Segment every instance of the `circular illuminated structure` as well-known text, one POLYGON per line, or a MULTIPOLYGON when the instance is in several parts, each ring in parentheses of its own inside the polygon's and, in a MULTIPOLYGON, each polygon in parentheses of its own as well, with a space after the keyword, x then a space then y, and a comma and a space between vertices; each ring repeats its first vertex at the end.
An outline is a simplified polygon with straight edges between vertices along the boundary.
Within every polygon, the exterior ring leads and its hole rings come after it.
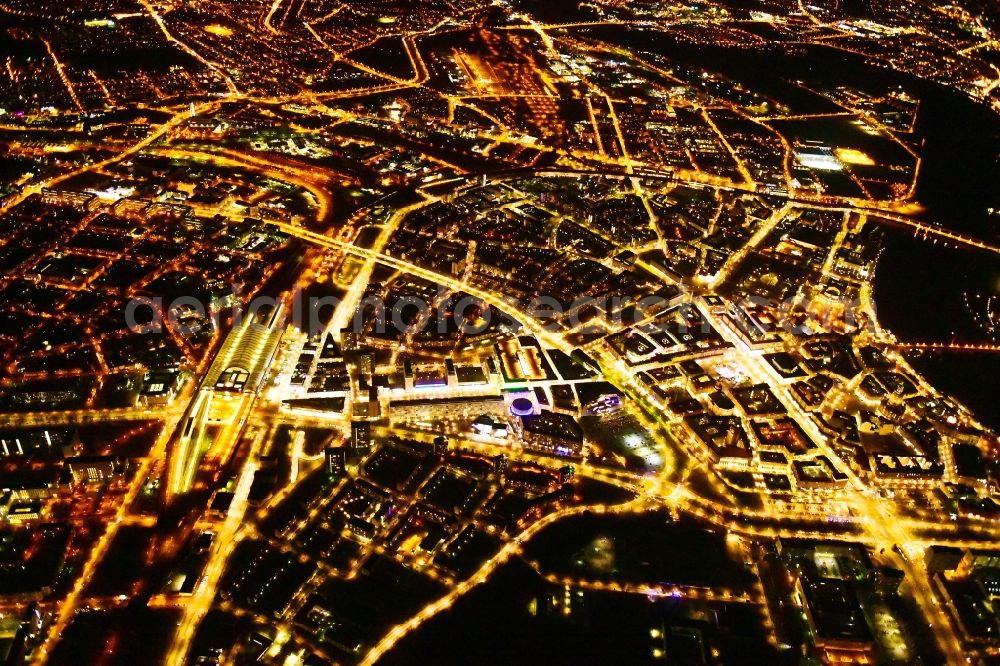
POLYGON ((518 417, 530 416, 534 414, 534 406, 531 400, 527 398, 517 398, 512 401, 510 409, 511 414, 518 417))

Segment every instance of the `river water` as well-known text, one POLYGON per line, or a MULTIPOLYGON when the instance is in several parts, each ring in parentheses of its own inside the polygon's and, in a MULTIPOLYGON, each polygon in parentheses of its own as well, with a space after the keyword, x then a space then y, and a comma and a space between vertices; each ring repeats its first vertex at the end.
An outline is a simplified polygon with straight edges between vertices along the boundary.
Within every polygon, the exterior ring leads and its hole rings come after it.
MULTIPOLYGON (((917 198, 926 208, 924 219, 997 243, 1000 238, 1000 215, 988 212, 992 208, 1000 211, 1000 116, 954 92, 927 85, 921 93, 922 104, 917 127, 925 142, 923 148, 924 162, 918 182, 917 198)), ((883 250, 875 276, 874 293, 880 321, 902 340, 991 342, 984 329, 975 324, 966 303, 967 298, 1000 293, 1000 257, 986 252, 945 248, 901 231, 887 232, 883 250)), ((964 402, 987 424, 1000 432, 1000 353, 943 352, 913 358, 913 364, 934 386, 964 402)))

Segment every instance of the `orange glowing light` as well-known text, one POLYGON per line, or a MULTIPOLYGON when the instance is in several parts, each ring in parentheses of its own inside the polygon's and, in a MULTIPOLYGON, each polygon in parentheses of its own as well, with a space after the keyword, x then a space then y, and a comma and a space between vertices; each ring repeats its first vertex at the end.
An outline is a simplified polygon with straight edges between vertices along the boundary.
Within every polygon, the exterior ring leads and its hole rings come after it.
POLYGON ((860 166, 875 166, 876 162, 872 158, 862 151, 852 148, 837 148, 835 152, 837 156, 843 163, 860 166))
POLYGON ((210 34, 222 37, 229 37, 233 35, 233 30, 227 27, 221 25, 215 24, 205 26, 204 30, 210 34))

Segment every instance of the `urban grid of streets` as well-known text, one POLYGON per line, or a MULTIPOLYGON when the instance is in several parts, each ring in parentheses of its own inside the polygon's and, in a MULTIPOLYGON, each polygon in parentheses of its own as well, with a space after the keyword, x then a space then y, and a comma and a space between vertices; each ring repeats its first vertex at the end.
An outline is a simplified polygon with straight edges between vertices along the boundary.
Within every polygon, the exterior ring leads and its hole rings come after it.
MULTIPOLYGON (((197 580, 186 593, 145 590, 148 608, 175 612, 164 663, 194 663, 198 629, 214 607, 272 630, 266 658, 292 665, 311 653, 331 662, 343 659, 296 628, 297 616, 327 579, 356 577, 366 556, 388 556, 440 583, 446 591, 351 655, 358 664, 373 664, 524 551, 533 537, 559 521, 584 514, 617 515, 662 511, 695 519, 746 540, 805 539, 862 544, 884 565, 903 571, 904 591, 931 627, 936 647, 948 663, 964 663, 973 655, 924 559, 928 547, 1000 551, 996 516, 965 514, 949 519, 942 508, 914 507, 897 488, 928 494, 957 478, 952 464, 937 478, 894 484, 846 459, 827 420, 836 411, 879 411, 891 400, 861 396, 864 371, 844 381, 809 405, 797 391, 800 376, 784 374, 769 358, 783 352, 802 359, 808 341, 786 332, 754 339, 732 316, 751 260, 772 252, 775 237, 805 218, 834 229, 807 272, 812 285, 843 285, 857 296, 846 308, 860 327, 841 324, 833 297, 823 313, 805 286, 783 314, 813 324, 830 315, 835 334, 848 336, 853 350, 880 349, 888 367, 915 382, 907 395, 952 404, 909 366, 906 354, 917 349, 992 354, 1000 349, 996 341, 899 341, 876 320, 869 272, 847 275, 840 261, 873 229, 893 230, 994 260, 1000 249, 994 241, 922 220, 912 199, 921 167, 919 145, 869 107, 810 113, 773 109, 757 112, 710 92, 684 99, 685 76, 588 30, 629 26, 637 32, 706 29, 733 40, 740 23, 724 12, 664 6, 660 15, 633 15, 609 2, 602 18, 548 23, 497 2, 421 27, 373 35, 397 37, 412 76, 351 54, 360 46, 337 42, 336 21, 365 11, 346 3, 281 0, 241 5, 138 1, 137 8, 171 45, 216 82, 211 94, 147 105, 159 114, 141 137, 98 139, 71 133, 67 151, 83 150, 88 157, 26 184, 2 201, 3 215, 85 183, 120 178, 142 160, 193 166, 291 187, 312 205, 307 216, 261 206, 254 213, 218 200, 184 201, 191 219, 214 219, 237 230, 251 218, 260 230, 303 247, 297 287, 328 275, 343 296, 315 341, 291 326, 264 330, 253 320, 215 333, 201 355, 187 358, 189 381, 165 404, 25 410, 0 415, 3 429, 75 427, 160 420, 158 435, 130 473, 103 530, 83 558, 64 596, 39 601, 40 631, 29 661, 46 663, 83 610, 121 608, 131 600, 96 596, 90 590, 123 528, 155 526, 158 518, 139 506, 153 484, 167 508, 201 492, 205 501, 183 514, 173 536, 160 546, 163 557, 177 556, 199 533, 213 536, 197 580), (623 465, 607 454, 573 456, 574 478, 623 489, 631 499, 617 503, 558 501, 531 518, 496 530, 502 544, 466 576, 389 544, 387 536, 404 518, 390 518, 377 538, 342 532, 362 546, 346 572, 297 547, 296 537, 372 469, 382 450, 431 451, 437 434, 447 432, 449 452, 430 468, 448 470, 447 456, 508 460, 508 465, 556 473, 566 462, 510 435, 508 440, 475 434, 466 423, 393 416, 393 398, 381 398, 388 417, 370 412, 373 445, 278 539, 261 525, 327 464, 328 453, 307 448, 305 431, 325 427, 339 446, 350 445, 352 420, 363 420, 373 371, 351 366, 346 411, 326 413, 292 408, 294 359, 309 345, 331 339, 346 350, 356 342, 347 330, 377 276, 439 287, 439 297, 463 295, 520 323, 519 336, 534 339, 539 359, 555 350, 571 357, 581 350, 624 400, 623 410, 644 430, 661 464, 645 470, 623 465), (759 455, 732 458, 701 438, 642 375, 667 365, 649 353, 622 351, 612 323, 590 339, 535 316, 528 303, 503 289, 505 277, 476 272, 475 244, 457 268, 402 252, 395 242, 417 215, 494 186, 509 199, 472 211, 469 224, 534 208, 560 221, 572 217, 524 186, 525 180, 554 183, 552 192, 594 181, 637 203, 648 237, 626 242, 593 221, 576 220, 586 240, 560 247, 566 257, 620 273, 620 250, 632 252, 631 267, 679 289, 679 304, 716 336, 711 349, 690 346, 678 357, 705 360, 736 374, 728 395, 744 386, 759 387, 816 448, 801 460, 828 465, 830 487, 800 483, 777 500, 765 491, 759 455), (317 131, 297 118, 318 119, 321 127, 371 126, 370 146, 397 140, 396 155, 423 150, 421 178, 405 182, 411 198, 372 223, 372 212, 393 187, 388 176, 380 196, 330 225, 344 205, 335 190, 358 187, 342 167, 218 140, 194 124, 217 125, 236 109, 264 110, 307 142, 317 131), (692 275, 680 275, 653 255, 670 251, 676 239, 664 236, 662 200, 681 190, 704 192, 715 202, 766 200, 770 206, 717 264, 692 275), (868 157, 845 151, 803 155, 816 146, 780 134, 780 165, 765 182, 742 136, 726 135, 733 122, 764 126, 847 118, 891 144, 902 156, 891 196, 877 196, 862 171, 868 157), (220 595, 240 545, 252 540, 272 545, 315 568, 275 616, 238 606, 220 595), (617 67, 630 78, 643 67, 671 104, 703 132, 685 148, 687 165, 672 162, 635 138, 634 110, 607 83, 617 67), (368 106, 367 100, 409 99, 417 92, 446 105, 446 125, 460 115, 477 117, 462 135, 487 148, 477 155, 417 134, 398 118, 417 105, 368 106), (270 70, 293 49, 354 71, 361 83, 328 92, 294 79, 293 65, 270 70), (249 498, 280 426, 291 430, 287 483, 260 503, 249 498), (578 142, 559 138, 569 125, 553 109, 568 83, 587 111, 578 142), (720 471, 749 469, 762 499, 757 506, 742 503, 720 471), (848 196, 823 185, 824 160, 836 160, 858 191, 848 196), (258 63, 241 63, 225 41, 238 38, 267 44, 258 63), (252 380, 240 391, 214 383, 237 359, 252 380), (530 152, 532 159, 479 173, 474 160, 530 152), (207 509, 208 493, 224 486, 232 496, 222 514, 207 509), (479 32, 478 42, 448 44, 442 34, 479 32), (811 187, 802 183, 803 162, 818 159, 811 187), (452 89, 441 85, 443 62, 453 66, 452 89), (608 243, 613 250, 594 257, 586 242, 608 243), (706 168, 700 150, 729 167, 706 168), (371 223, 378 232, 361 244, 358 235, 371 223), (189 12, 187 5, 205 5, 205 15, 189 12)), ((798 3, 787 17, 755 16, 775 30, 812 30, 818 41, 851 50, 861 22, 840 20, 833 9, 798 3)), ((90 109, 58 40, 43 43, 76 113, 90 109)), ((390 364, 432 353, 411 330, 386 343, 390 364)), ((691 595, 705 599, 756 599, 768 627, 774 627, 762 588, 737 594, 709 587, 691 595)), ((658 596, 670 593, 650 583, 599 583, 580 578, 567 584, 658 596)), ((986 453, 994 439, 969 411, 955 407, 956 430, 978 433, 986 453)), ((539 376, 508 379, 499 383, 544 393, 564 380, 539 376)), ((401 508, 416 507, 427 488, 381 488, 401 508)), ((105 190, 79 223, 82 228, 118 204, 105 190)), ((992 77, 973 85, 974 97, 994 101, 1000 72, 991 64, 992 77)), ((479 508, 458 512, 461 525, 488 528, 479 508)), ((980 42, 955 50, 960 56, 997 48, 987 30, 980 42)), ((662 319, 661 311, 641 314, 634 333, 662 319)), ((436 389, 422 394, 443 401, 469 392, 436 389)), ((701 234, 707 238, 724 211, 720 202, 701 234)), ((917 408, 898 399, 897 425, 917 408)), ((36 132, 4 118, 4 132, 36 132)), ((675 118, 651 114, 646 128, 675 118)), ((14 5, 0 7, 10 17, 24 11, 14 5)), ((17 600, 4 602, 5 610, 21 610, 17 600)))

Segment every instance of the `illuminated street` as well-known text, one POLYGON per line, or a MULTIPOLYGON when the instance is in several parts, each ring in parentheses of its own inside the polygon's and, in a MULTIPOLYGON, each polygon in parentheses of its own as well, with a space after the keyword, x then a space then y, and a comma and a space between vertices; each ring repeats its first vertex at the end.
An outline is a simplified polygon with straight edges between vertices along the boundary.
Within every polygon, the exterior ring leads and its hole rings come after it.
POLYGON ((3 0, 0 5, 0 611, 0 660, 5 664, 331 665, 486 664, 995 664, 1000 655, 1000 21, 996 2, 741 0, 551 3, 534 0, 95 0, 3 0))

